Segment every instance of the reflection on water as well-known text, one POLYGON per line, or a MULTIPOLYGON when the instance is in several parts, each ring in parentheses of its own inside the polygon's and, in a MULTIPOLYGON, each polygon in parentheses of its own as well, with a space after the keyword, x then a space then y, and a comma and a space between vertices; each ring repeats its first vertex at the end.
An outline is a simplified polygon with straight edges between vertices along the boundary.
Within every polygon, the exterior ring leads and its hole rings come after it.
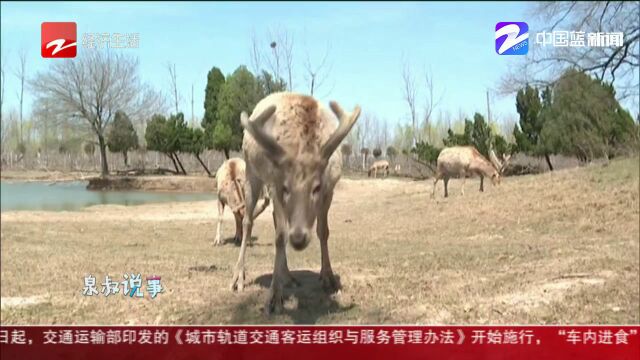
POLYGON ((70 182, 63 182, 51 184, 46 182, 10 182, 0 181, 0 197, 1 211, 20 210, 47 210, 54 211, 69 210, 67 211, 78 210, 88 206, 103 204, 134 205, 149 203, 187 201, 211 200, 216 198, 213 193, 177 193, 130 191, 92 191, 86 190, 87 183, 82 181, 70 182))

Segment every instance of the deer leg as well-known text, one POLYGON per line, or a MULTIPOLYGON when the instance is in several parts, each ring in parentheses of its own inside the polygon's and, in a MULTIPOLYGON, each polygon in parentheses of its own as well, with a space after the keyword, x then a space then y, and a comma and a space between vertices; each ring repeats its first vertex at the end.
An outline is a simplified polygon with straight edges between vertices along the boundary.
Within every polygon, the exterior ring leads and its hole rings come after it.
POLYGON ((435 195, 437 184, 441 177, 441 174, 437 172, 435 175, 435 177, 433 185, 433 190, 431 196, 432 199, 433 197, 434 199, 435 195))
POLYGON ((253 219, 257 218, 268 206, 270 202, 270 198, 265 193, 265 197, 261 206, 254 211, 253 215, 253 219))
POLYGON ((234 239, 235 244, 239 245, 240 243, 241 245, 243 231, 242 230, 242 225, 243 219, 239 212, 234 212, 234 214, 236 225, 236 233, 234 239))
POLYGON ((269 289, 267 301, 264 308, 264 313, 268 316, 274 313, 280 313, 284 310, 283 299, 283 289, 288 273, 286 258, 286 251, 285 247, 286 243, 286 233, 284 227, 285 222, 283 208, 278 200, 274 198, 274 220, 276 231, 275 248, 276 252, 271 284, 269 289))
MULTIPOLYGON (((300 285, 300 284, 292 275, 288 267, 286 256, 286 245, 283 251, 285 252, 284 261, 283 282, 284 285, 296 287, 300 285)), ((274 226, 276 232, 276 236, 281 233, 285 233, 285 227, 284 222, 279 223, 277 219, 277 215, 274 208, 273 216, 274 226)))
POLYGON ((340 287, 336 280, 332 270, 329 256, 328 245, 329 230, 328 223, 328 212, 331 205, 333 194, 333 188, 332 190, 324 195, 322 201, 320 211, 317 218, 317 225, 316 227, 317 235, 320 241, 321 251, 321 262, 320 281, 324 290, 330 293, 336 292, 340 287))
POLYGON ((222 243, 221 234, 221 230, 223 218, 224 208, 225 206, 223 201, 219 198, 218 199, 218 218, 216 236, 213 245, 221 245, 222 243))
POLYGON ((466 172, 462 171, 461 174, 462 182, 461 191, 461 195, 464 195, 464 188, 466 181, 466 172))
MULTIPOLYGON (((238 259, 235 268, 230 289, 234 290, 243 291, 244 287, 245 269, 245 256, 247 243, 251 237, 252 228, 254 220, 252 216, 244 216, 242 226, 243 226, 241 246, 238 259)), ((256 207, 258 195, 262 185, 260 180, 252 176, 247 176, 247 185, 249 186, 245 186, 245 214, 253 214, 255 207, 256 207)), ((247 168, 247 175, 249 174, 249 168, 247 168)))
POLYGON ((484 191, 483 186, 483 184, 484 176, 480 175, 480 192, 483 192, 484 191))
POLYGON ((449 177, 444 177, 444 194, 445 198, 448 197, 448 187, 449 177))

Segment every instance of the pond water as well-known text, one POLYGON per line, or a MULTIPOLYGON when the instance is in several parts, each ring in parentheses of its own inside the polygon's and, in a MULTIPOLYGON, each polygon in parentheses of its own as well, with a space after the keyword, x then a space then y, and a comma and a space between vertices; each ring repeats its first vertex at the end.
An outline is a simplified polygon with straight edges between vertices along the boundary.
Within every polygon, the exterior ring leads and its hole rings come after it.
POLYGON ((182 193, 160 192, 128 191, 92 191, 86 190, 87 183, 82 181, 50 183, 46 182, 12 182, 0 181, 0 211, 27 210, 70 211, 82 209, 89 206, 102 204, 135 205, 150 203, 189 201, 199 201, 215 199, 215 193, 182 193))

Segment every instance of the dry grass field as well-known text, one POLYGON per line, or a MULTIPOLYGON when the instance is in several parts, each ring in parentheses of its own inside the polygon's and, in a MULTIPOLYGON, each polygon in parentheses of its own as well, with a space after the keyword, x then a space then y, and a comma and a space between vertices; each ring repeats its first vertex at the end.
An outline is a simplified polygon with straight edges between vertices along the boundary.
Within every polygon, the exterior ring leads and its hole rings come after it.
MULTIPOLYGON (((500 187, 486 186, 485 193, 478 193, 478 179, 467 180, 466 195, 460 196, 460 180, 450 181, 450 198, 442 198, 442 183, 438 184, 437 196, 431 200, 432 181, 415 181, 392 179, 343 179, 339 185, 330 214, 330 251, 333 268, 343 287, 337 294, 326 295, 319 285, 320 253, 317 239, 303 253, 287 248, 290 267, 303 286, 287 289, 284 314, 265 319, 261 312, 273 264, 273 230, 270 212, 259 216, 254 227, 255 244, 248 248, 247 283, 244 293, 232 293, 228 288, 239 249, 230 242, 221 247, 212 247, 217 213, 214 201, 133 206, 95 206, 79 212, 3 212, 1 219, 1 324, 242 324, 246 323, 429 324, 465 324, 640 323, 639 254, 639 158, 615 160, 608 166, 595 165, 539 175, 506 178, 500 187), (121 280, 124 272, 161 275, 166 291, 154 299, 133 299, 122 295, 83 297, 82 292, 84 275, 93 274, 101 284, 105 275, 121 280)), ((233 221, 228 213, 223 233, 230 239, 233 235, 233 221)))

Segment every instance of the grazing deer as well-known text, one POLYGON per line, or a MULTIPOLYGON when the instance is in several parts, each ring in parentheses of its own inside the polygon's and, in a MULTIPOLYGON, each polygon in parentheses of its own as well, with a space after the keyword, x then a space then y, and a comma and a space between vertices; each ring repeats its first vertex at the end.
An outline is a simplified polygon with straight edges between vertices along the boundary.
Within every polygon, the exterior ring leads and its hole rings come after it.
POLYGON ((378 160, 380 161, 375 161, 371 166, 368 171, 368 177, 371 177, 372 173, 373 173, 375 179, 377 177, 377 173, 379 169, 380 170, 384 173, 385 177, 389 175, 389 162, 386 160, 378 160))
POLYGON ((437 160, 437 169, 434 182, 432 197, 434 197, 437 183, 440 179, 444 179, 444 196, 448 198, 448 182, 450 177, 458 177, 462 178, 462 185, 461 194, 464 195, 464 186, 466 181, 466 177, 476 175, 480 176, 480 192, 484 191, 483 183, 484 177, 490 177, 493 185, 500 184, 503 171, 507 166, 511 155, 503 155, 504 163, 500 163, 493 150, 490 150, 490 157, 491 161, 487 160, 475 147, 469 146, 457 146, 443 149, 440 153, 437 160))
MULTIPOLYGON (((222 245, 221 230, 225 205, 230 208, 235 218, 236 226, 235 243, 239 244, 242 238, 242 223, 245 213, 244 193, 245 179, 245 170, 246 166, 244 160, 237 158, 232 158, 224 162, 219 168, 216 173, 216 177, 218 204, 218 221, 216 235, 213 245, 222 245)), ((254 220, 269 204, 269 198, 265 197, 263 204, 254 213, 254 220)))
MULTIPOLYGON (((352 113, 345 113, 335 101, 330 103, 331 112, 312 97, 285 92, 268 95, 257 104, 250 118, 243 112, 241 116, 241 123, 244 128, 243 151, 246 163, 247 185, 245 189, 246 211, 251 212, 256 204, 256 193, 266 184, 272 196, 274 225, 276 234, 275 245, 275 264, 267 302, 264 310, 267 315, 283 311, 283 286, 287 283, 298 283, 290 274, 287 263, 285 246, 288 241, 294 249, 299 251, 305 249, 310 242, 313 225, 317 220, 316 231, 320 241, 321 255, 320 281, 326 291, 335 291, 339 287, 331 268, 328 249, 328 212, 332 201, 334 189, 341 175, 342 157, 338 147, 356 121, 361 110, 357 106, 352 113)), ((245 258, 246 244, 251 235, 253 220, 246 216, 243 221, 243 234, 241 247, 231 286, 233 290, 242 290, 244 286, 245 258)))

